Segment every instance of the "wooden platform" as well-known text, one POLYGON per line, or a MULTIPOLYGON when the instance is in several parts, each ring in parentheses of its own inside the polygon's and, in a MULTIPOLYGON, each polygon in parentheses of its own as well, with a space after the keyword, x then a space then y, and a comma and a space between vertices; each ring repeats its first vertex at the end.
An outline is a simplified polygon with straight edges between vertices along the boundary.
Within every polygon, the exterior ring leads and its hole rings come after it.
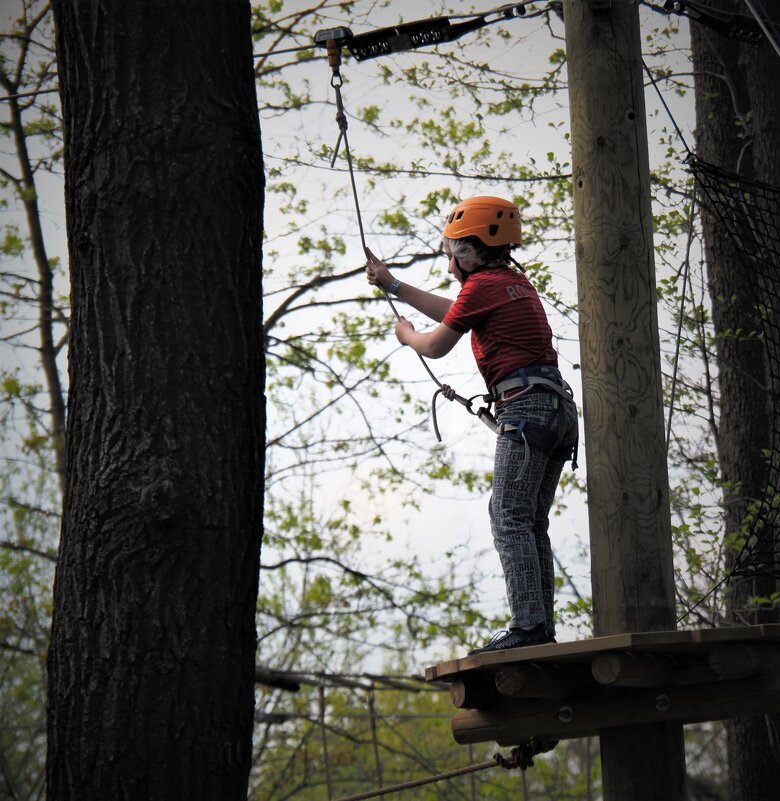
POLYGON ((459 743, 494 741, 503 746, 517 745, 536 735, 563 739, 597 735, 603 729, 660 722, 690 723, 780 712, 780 624, 742 627, 621 634, 565 643, 541 645, 469 656, 428 667, 426 680, 449 682, 452 702, 460 710, 452 720, 453 735, 459 743))

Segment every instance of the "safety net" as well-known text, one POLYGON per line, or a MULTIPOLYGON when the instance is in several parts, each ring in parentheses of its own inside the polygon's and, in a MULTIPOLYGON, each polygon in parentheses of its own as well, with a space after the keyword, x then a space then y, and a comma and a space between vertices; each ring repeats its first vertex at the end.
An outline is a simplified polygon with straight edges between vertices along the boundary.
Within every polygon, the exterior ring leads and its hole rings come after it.
POLYGON ((771 398, 771 431, 766 453, 766 489, 750 511, 745 534, 741 539, 730 575, 740 575, 762 573, 780 578, 780 519, 780 494, 778 490, 780 483, 780 187, 749 180, 722 170, 696 158, 690 158, 690 167, 698 182, 705 203, 726 229, 740 255, 746 281, 749 285, 762 327, 761 333, 765 346, 768 384, 766 388, 771 398))

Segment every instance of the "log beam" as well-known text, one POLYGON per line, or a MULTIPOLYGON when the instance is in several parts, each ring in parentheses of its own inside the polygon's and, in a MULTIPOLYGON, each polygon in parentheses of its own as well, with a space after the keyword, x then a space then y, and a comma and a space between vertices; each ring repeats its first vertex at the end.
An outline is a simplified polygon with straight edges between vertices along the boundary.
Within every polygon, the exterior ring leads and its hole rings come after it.
POLYGON ((590 666, 593 677, 599 684, 620 687, 647 688, 664 686, 673 683, 674 663, 672 659, 648 654, 639 654, 624 652, 597 655, 590 666))
POLYGON ((566 669, 559 665, 545 665, 533 663, 511 667, 498 671, 495 677, 495 687, 501 695, 516 698, 564 698, 572 694, 580 683, 579 676, 571 669, 566 669))
POLYGON ((549 736, 560 740, 598 735, 605 730, 659 723, 690 723, 780 712, 780 674, 768 673, 748 680, 738 679, 710 682, 705 684, 641 689, 602 688, 601 692, 592 692, 585 696, 555 703, 543 700, 533 700, 504 709, 462 711, 453 718, 452 729, 455 740, 461 744, 495 741, 502 746, 518 745, 532 736, 549 736))
POLYGON ((720 645, 713 649, 709 656, 709 666, 717 675, 725 679, 749 677, 772 672, 780 671, 780 645, 732 643, 720 645))
POLYGON ((450 696, 453 706, 459 709, 483 709, 490 708, 501 702, 501 698, 489 676, 475 676, 453 680, 450 686, 450 696))

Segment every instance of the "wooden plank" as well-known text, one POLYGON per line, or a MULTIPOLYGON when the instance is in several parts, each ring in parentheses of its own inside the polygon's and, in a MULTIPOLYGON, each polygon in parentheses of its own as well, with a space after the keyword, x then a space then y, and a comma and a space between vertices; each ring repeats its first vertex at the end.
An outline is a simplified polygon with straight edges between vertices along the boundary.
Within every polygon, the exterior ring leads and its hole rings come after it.
POLYGON ((606 689, 559 703, 542 700, 521 702, 505 710, 498 708, 492 711, 469 710, 460 712, 453 718, 452 729, 455 740, 462 744, 494 741, 503 746, 518 745, 533 735, 565 739, 599 735, 604 730, 656 723, 690 723, 780 712, 780 675, 769 674, 749 680, 730 680, 699 685, 636 690, 606 689))
POLYGON ((780 624, 762 624, 751 626, 742 626, 692 630, 695 640, 702 643, 715 643, 751 640, 774 641, 780 641, 780 624))
MULTIPOLYGON (((567 642, 525 647, 474 655, 448 661, 427 668, 425 674, 426 680, 437 680, 448 679, 461 673, 476 670, 496 669, 514 664, 528 662, 566 660, 570 658, 587 657, 593 653, 611 649, 631 649, 633 634, 619 634, 610 636, 567 642)), ((672 634, 684 634, 684 632, 672 632, 672 634)))
POLYGON ((665 631, 610 635, 568 642, 525 647, 474 655, 447 661, 427 668, 425 674, 426 680, 438 680, 449 679, 461 673, 476 670, 497 669, 513 664, 529 662, 564 661, 586 661, 594 655, 603 651, 616 650, 631 650, 637 648, 663 648, 675 645, 688 644, 692 641, 691 631, 665 631))
POLYGON ((586 661, 600 653, 616 651, 706 655, 712 646, 725 642, 752 641, 780 641, 780 623, 763 625, 682 631, 660 631, 610 635, 568 642, 512 649, 464 657, 439 663, 426 669, 425 678, 429 681, 448 681, 461 674, 475 671, 498 670, 514 664, 521 664, 529 662, 571 662, 586 661))

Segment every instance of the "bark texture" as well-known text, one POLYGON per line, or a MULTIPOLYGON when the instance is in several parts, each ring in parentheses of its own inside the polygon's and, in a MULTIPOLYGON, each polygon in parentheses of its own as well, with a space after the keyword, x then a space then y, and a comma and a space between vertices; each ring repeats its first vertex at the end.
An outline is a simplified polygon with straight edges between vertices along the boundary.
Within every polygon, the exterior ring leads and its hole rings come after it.
MULTIPOLYGON (((754 500, 764 496, 768 469, 762 452, 770 445, 772 409, 765 350, 760 337, 740 335, 760 331, 760 321, 741 260, 722 223, 704 209, 703 227, 718 352, 720 403, 718 446, 726 506, 725 533, 739 531, 754 500)), ((757 47, 728 39, 692 23, 691 27, 697 117, 696 152, 704 160, 745 177, 780 185, 780 95, 775 78, 780 61, 768 41, 757 47)), ((729 721, 728 732, 731 801, 745 801, 776 797, 780 779, 780 765, 771 747, 767 721, 763 717, 729 721)), ((727 603, 731 623, 777 622, 777 610, 749 611, 748 602, 752 596, 767 596, 776 590, 776 580, 766 576, 753 579, 742 578, 732 584, 727 603)), ((751 13, 739 0, 721 0, 707 4, 730 12, 751 13)), ((780 6, 764 3, 775 23, 780 23, 780 6)))
POLYGON ((54 0, 60 83, 65 129, 66 198, 72 290, 72 327, 67 433, 67 477, 49 664, 48 797, 51 801, 245 799, 251 752, 257 575, 261 537, 263 424, 260 259, 263 179, 251 49, 249 3, 242 0, 160 0, 142 4, 108 0, 54 0))

